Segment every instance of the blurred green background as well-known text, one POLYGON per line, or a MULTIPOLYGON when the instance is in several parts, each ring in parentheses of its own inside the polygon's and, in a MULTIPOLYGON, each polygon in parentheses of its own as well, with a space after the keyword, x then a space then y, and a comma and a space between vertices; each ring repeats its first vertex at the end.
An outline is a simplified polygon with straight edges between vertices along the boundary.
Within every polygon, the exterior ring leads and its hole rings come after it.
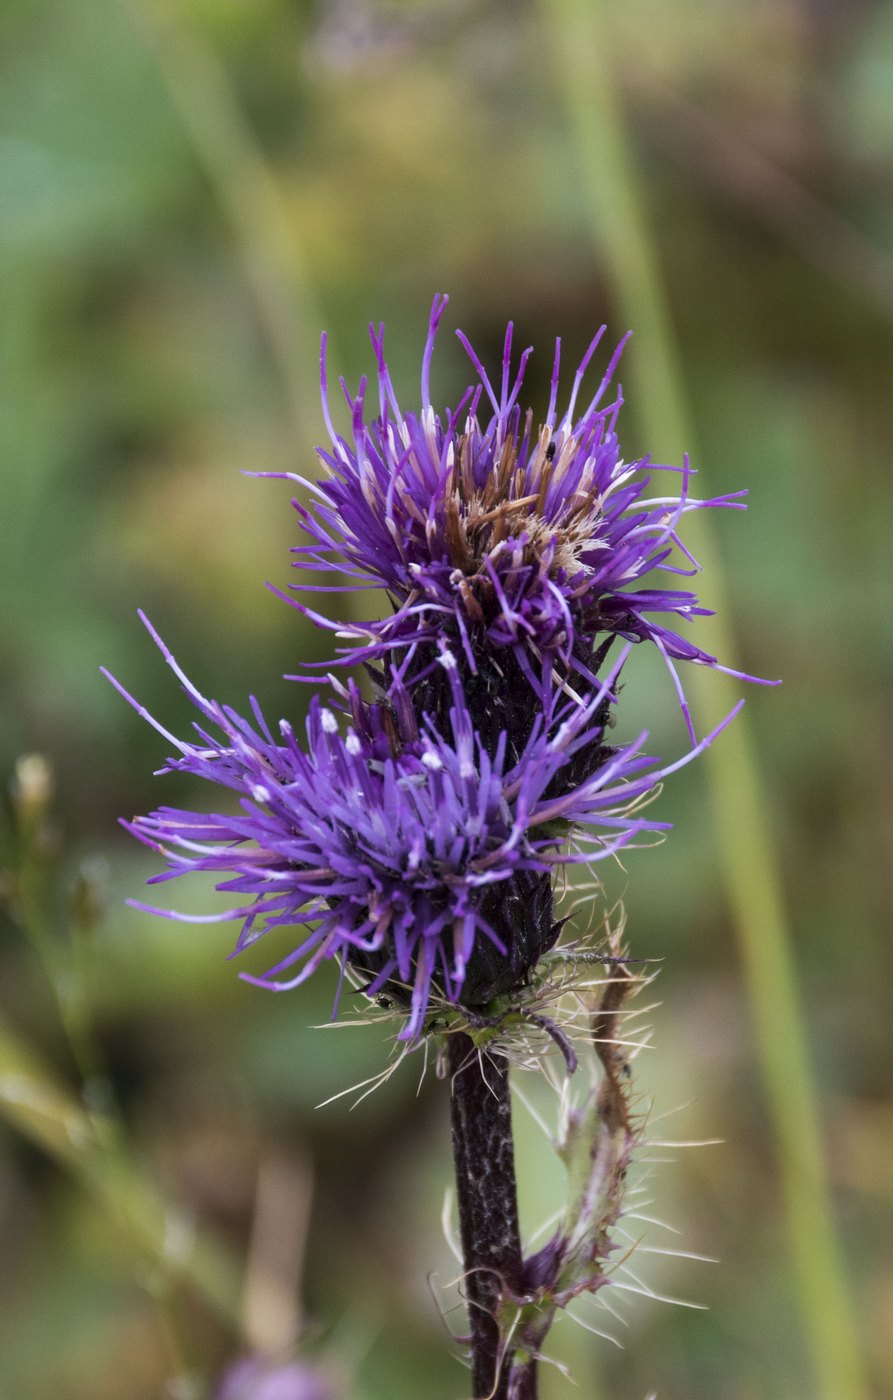
MULTIPOLYGON (((2 304, 0 771, 10 782, 19 754, 40 751, 54 766, 58 795, 24 887, 36 944, 0 914, 0 1232, 0 1395, 5 1400, 144 1400, 191 1395, 185 1373, 208 1379, 246 1348, 302 1343, 356 1400, 451 1400, 465 1391, 448 1339, 456 1269, 439 1224, 450 1167, 444 1086, 412 1060, 361 1107, 315 1105, 386 1064, 386 1029, 311 1030, 330 1015, 332 979, 276 999, 236 980, 229 928, 175 926, 126 909, 155 865, 115 818, 204 794, 152 777, 167 749, 98 676, 105 662, 165 724, 183 731, 188 707, 134 615, 142 605, 204 691, 241 707, 252 690, 270 713, 299 716, 307 695, 279 678, 329 646, 262 585, 286 585, 295 530, 287 483, 251 480, 242 471, 315 470, 318 335, 330 330, 331 363, 353 383, 372 366, 365 324, 384 319, 397 393, 412 406, 432 293, 453 296, 433 375, 437 400, 454 403, 466 380, 455 325, 493 362, 508 318, 535 347, 529 402, 543 409, 556 333, 570 367, 603 319, 613 342, 626 330, 612 177, 599 184, 602 97, 585 67, 606 40, 695 429, 704 493, 751 488, 748 515, 724 514, 712 526, 744 666, 785 680, 781 691, 748 690, 748 710, 769 798, 764 820, 781 863, 836 1226, 871 1397, 893 1394, 893 1130, 889 910, 891 752, 890 731, 893 292, 893 5, 819 0, 762 0, 582 5, 354 0, 5 0, 0 18, 0 273, 2 304), (78 1046, 96 1101, 105 1075, 88 1044, 94 1033, 123 1114, 129 1148, 80 1140, 78 1046), (193 1227, 215 1233, 204 1285, 176 1285, 178 1239, 193 1227), (135 1245, 133 1219, 154 1220, 168 1251, 161 1266, 135 1245), (176 1218, 131 1197, 133 1173, 178 1206, 176 1218), (300 1273, 301 1315, 287 1302, 300 1273)), ((760 1052, 701 771, 677 776, 660 801, 673 836, 610 876, 611 896, 624 896, 634 951, 664 959, 641 1080, 673 1138, 722 1138, 722 1144, 672 1153, 651 1180, 652 1212, 679 1229, 678 1247, 716 1257, 716 1265, 652 1256, 640 1265, 652 1287, 709 1305, 700 1313, 636 1299, 616 1348, 565 1322, 550 1341, 581 1386, 547 1370, 542 1393, 637 1400, 808 1400, 822 1393, 788 1250, 778 1148, 758 1070, 760 1052)), ((667 676, 639 655, 623 699, 629 732, 647 722, 656 753, 681 753, 685 735, 667 676)), ((548 1161, 523 1111, 518 1117, 524 1218, 531 1231, 546 1215, 548 1161)), ((645 438, 642 406, 627 392, 625 455, 670 450, 645 438)), ((8 831, 3 888, 22 912, 21 842, 8 831)), ((644 395, 642 330, 627 351, 623 377, 644 395)), ((206 908, 206 890, 182 887, 180 907, 206 908)), ((715 676, 717 702, 731 704, 742 687, 715 676)))

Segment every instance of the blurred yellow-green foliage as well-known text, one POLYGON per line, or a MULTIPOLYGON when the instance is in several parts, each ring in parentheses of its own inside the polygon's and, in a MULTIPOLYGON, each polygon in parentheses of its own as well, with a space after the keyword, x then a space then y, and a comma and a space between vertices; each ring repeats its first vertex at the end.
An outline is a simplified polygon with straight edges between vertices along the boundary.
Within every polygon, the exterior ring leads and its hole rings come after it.
MULTIPOLYGON (((41 832, 44 963, 11 918, 1 922, 0 1393, 4 1400, 148 1400, 185 1394, 177 1365, 211 1377, 241 1349, 301 1338, 355 1400, 450 1400, 464 1385, 437 1308, 456 1272, 439 1227, 450 1162, 444 1087, 409 1064, 360 1108, 314 1106, 386 1063, 383 1030, 310 1030, 329 1016, 333 982, 275 998, 237 982, 227 928, 173 926, 125 908, 155 864, 114 822, 158 803, 164 744, 98 677, 106 662, 164 723, 183 729, 187 705, 134 615, 143 606, 204 690, 238 705, 253 690, 268 711, 299 715, 305 693, 280 677, 328 646, 262 585, 287 583, 295 528, 285 483, 251 480, 242 471, 314 470, 318 335, 329 328, 332 363, 353 382, 371 366, 365 324, 384 319, 397 391, 411 403, 432 293, 451 292, 450 319, 492 358, 508 318, 538 351, 530 391, 544 390, 558 333, 569 365, 603 319, 614 340, 624 331, 606 249, 592 235, 592 191, 569 123, 560 4, 425 0, 6 0, 0 15, 0 267, 2 298, 0 769, 10 777, 21 752, 47 754, 59 785, 51 830, 41 832), (59 949, 76 939, 77 993, 61 988, 71 1030, 94 1021, 141 1182, 179 1206, 166 1231, 208 1229, 211 1284, 167 1292, 128 1231, 129 1189, 78 1154, 78 1068, 51 990, 59 949), (15 1089, 32 1070, 47 1097, 18 1112, 15 1089), (248 1259, 241 1338, 227 1319, 248 1259), (84 904, 83 871, 107 905, 100 922, 84 904), (263 1295, 273 1235, 280 1286, 263 1295), (301 1316, 287 1306, 299 1270, 301 1316)), ((893 6, 861 0, 628 1, 604 5, 651 239, 664 277, 708 495, 749 486, 750 512, 714 524, 744 665, 786 681, 781 692, 750 691, 748 707, 770 799, 765 817, 782 865, 835 1216, 872 1397, 893 1392, 893 1128, 889 917, 893 289, 893 6)), ((660 799, 676 830, 661 849, 631 856, 612 893, 625 896, 634 951, 664 959, 643 1081, 674 1138, 722 1138, 722 1144, 679 1153, 653 1177, 653 1213, 680 1229, 679 1247, 717 1257, 718 1265, 652 1257, 645 1267, 653 1287, 709 1304, 699 1313, 637 1300, 618 1349, 564 1323, 551 1346, 581 1383, 545 1372, 543 1395, 674 1400, 810 1400, 819 1393, 790 1265, 776 1147, 757 1068, 759 1056, 701 774, 688 769, 660 799)), ((685 736, 667 677, 640 657, 624 698, 630 728, 647 722, 656 752, 681 752, 685 736)), ((545 1213, 539 1148, 519 1117, 523 1210, 531 1229, 545 1213)), ((466 371, 447 334, 434 367, 438 398, 453 403, 466 371)), ((624 411, 627 456, 653 449, 632 400, 624 411)), ((717 692, 731 703, 740 687, 716 676, 717 692)), ((204 891, 182 889, 180 902, 201 909, 204 891)), ((166 800, 193 795, 167 779, 166 800)), ((596 222, 610 240, 612 210, 596 222)))

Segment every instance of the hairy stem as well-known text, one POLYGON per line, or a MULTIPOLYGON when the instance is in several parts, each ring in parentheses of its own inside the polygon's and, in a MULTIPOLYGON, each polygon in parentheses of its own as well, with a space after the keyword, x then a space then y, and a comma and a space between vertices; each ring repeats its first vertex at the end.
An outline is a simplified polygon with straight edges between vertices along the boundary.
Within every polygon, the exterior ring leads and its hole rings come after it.
POLYGON ((536 1400, 535 1362, 515 1371, 511 1392, 509 1386, 511 1368, 497 1314, 504 1295, 520 1293, 523 1264, 519 1229, 507 1060, 494 1053, 480 1053, 467 1033, 456 1033, 449 1037, 452 1135, 471 1342, 473 1394, 476 1400, 536 1400))

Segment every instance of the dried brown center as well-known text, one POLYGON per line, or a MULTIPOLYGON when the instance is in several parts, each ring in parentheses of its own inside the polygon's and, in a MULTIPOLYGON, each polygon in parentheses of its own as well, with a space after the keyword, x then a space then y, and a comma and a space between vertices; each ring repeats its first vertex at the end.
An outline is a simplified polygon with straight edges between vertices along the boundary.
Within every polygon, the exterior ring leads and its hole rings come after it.
POLYGON ((457 441, 446 493, 445 534, 451 562, 469 581, 482 576, 485 559, 497 557, 506 538, 524 535, 523 562, 535 562, 547 544, 555 545, 550 572, 563 571, 571 575, 579 571, 581 549, 595 544, 594 535, 603 505, 594 483, 594 464, 588 463, 576 490, 545 512, 550 485, 557 488, 575 458, 579 443, 571 437, 553 445, 550 428, 543 427, 526 470, 518 466, 515 442, 508 439, 482 488, 474 482, 471 434, 462 435, 457 441))

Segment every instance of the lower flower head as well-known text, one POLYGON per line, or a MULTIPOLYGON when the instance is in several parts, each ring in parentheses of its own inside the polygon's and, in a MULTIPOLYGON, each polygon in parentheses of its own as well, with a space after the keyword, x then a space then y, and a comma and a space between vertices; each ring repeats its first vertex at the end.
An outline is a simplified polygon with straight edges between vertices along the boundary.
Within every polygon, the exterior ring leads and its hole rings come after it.
POLYGON ((519 984, 558 933, 551 914, 551 875, 556 867, 606 857, 643 832, 665 829, 636 809, 669 769, 656 769, 637 743, 612 752, 594 774, 569 787, 561 775, 599 734, 598 711, 622 664, 622 656, 589 704, 556 703, 550 725, 537 720, 519 759, 509 761, 505 734, 491 754, 475 733, 452 653, 444 646, 438 660, 448 676, 452 699, 447 728, 416 720, 400 674, 377 704, 364 703, 354 689, 342 691, 342 716, 313 698, 303 748, 286 720, 275 738, 254 701, 252 722, 199 694, 157 636, 159 646, 201 715, 197 742, 178 741, 117 687, 177 748, 166 769, 191 773, 239 794, 236 811, 208 814, 163 807, 126 825, 166 858, 168 867, 153 883, 196 870, 222 874, 217 889, 238 897, 237 906, 215 916, 188 916, 152 907, 152 912, 197 922, 242 918, 237 952, 279 926, 302 926, 305 936, 263 976, 245 979, 279 990, 296 987, 326 959, 338 959, 367 974, 366 994, 395 990, 409 1008, 403 1039, 420 1035, 433 992, 456 1004, 482 1004, 519 984), (520 905, 536 913, 528 922, 510 917, 520 905))

